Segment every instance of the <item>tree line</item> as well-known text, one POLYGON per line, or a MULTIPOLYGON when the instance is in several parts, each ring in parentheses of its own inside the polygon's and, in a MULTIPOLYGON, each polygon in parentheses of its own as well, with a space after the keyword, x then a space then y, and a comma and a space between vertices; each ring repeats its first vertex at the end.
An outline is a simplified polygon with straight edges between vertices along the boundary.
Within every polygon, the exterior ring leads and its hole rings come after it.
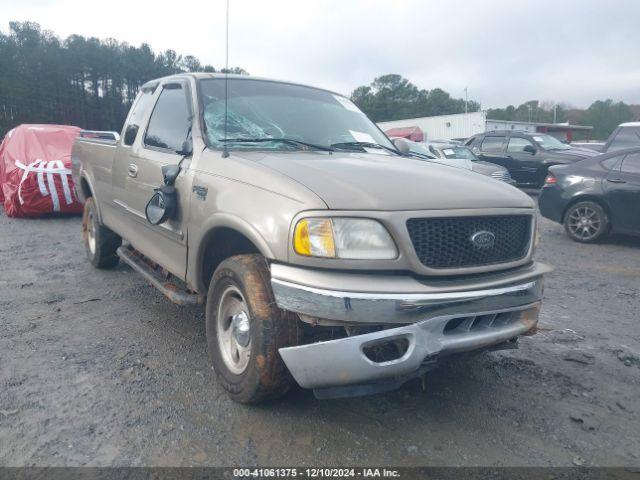
POLYGON ((487 118, 502 120, 528 121, 550 123, 554 123, 554 109, 556 122, 567 122, 578 125, 594 126, 592 133, 581 132, 580 136, 589 135, 592 139, 605 140, 620 123, 632 121, 640 116, 640 106, 627 104, 621 101, 615 102, 610 99, 594 101, 587 109, 572 109, 564 105, 555 105, 551 102, 541 102, 534 100, 526 102, 517 107, 510 105, 506 108, 492 109, 487 110, 487 118))
MULTIPOLYGON (((22 123, 50 123, 75 125, 88 129, 119 131, 130 106, 141 86, 150 79, 187 71, 217 71, 212 65, 204 65, 193 55, 181 56, 171 49, 156 54, 148 44, 143 44, 138 47, 112 39, 101 40, 93 37, 86 38, 79 35, 72 35, 63 40, 32 22, 11 22, 8 34, 0 33, 0 139, 10 129, 22 123)), ((229 73, 247 73, 243 69, 235 67, 229 73)))
MULTIPOLYGON (((397 74, 388 74, 375 78, 370 85, 357 87, 351 94, 352 101, 375 122, 440 115, 460 113, 465 113, 465 99, 459 98, 452 98, 449 93, 439 88, 435 88, 431 90, 420 89, 405 78, 397 74)), ((468 112, 479 111, 480 105, 477 101, 469 100, 466 106, 468 112)))
MULTIPOLYGON (((116 40, 72 35, 63 40, 32 22, 11 22, 8 34, 0 33, 0 138, 10 129, 21 123, 51 123, 76 125, 83 128, 101 130, 119 130, 131 104, 141 86, 150 79, 187 71, 217 71, 213 66, 203 64, 193 55, 181 56, 171 49, 156 54, 147 43, 137 47, 116 40)), ((375 122, 448 114, 478 111, 481 105, 476 101, 454 98, 441 88, 421 89, 399 74, 389 74, 375 78, 371 84, 358 87, 351 93, 351 99, 375 122)), ((520 105, 488 110, 487 117, 493 119, 542 122, 550 123, 554 121, 594 126, 592 138, 603 139, 620 123, 640 117, 640 107, 610 100, 598 100, 585 110, 571 109, 565 105, 533 100, 520 105)), ((229 72, 247 74, 243 69, 236 67, 229 72)))
MULTIPOLYGON (((465 113, 465 99, 452 97, 439 87, 429 90, 420 89, 405 78, 396 74, 389 74, 378 77, 369 85, 357 87, 351 94, 351 99, 373 120, 377 122, 450 114, 465 113)), ((504 108, 488 109, 486 118, 499 120, 552 123, 569 122, 573 124, 594 126, 590 135, 594 139, 605 139, 621 123, 640 118, 640 106, 628 104, 607 99, 594 101, 587 109, 573 109, 564 104, 532 100, 517 106, 510 105, 504 108)), ((480 110, 480 103, 470 99, 466 106, 468 113, 480 110)))

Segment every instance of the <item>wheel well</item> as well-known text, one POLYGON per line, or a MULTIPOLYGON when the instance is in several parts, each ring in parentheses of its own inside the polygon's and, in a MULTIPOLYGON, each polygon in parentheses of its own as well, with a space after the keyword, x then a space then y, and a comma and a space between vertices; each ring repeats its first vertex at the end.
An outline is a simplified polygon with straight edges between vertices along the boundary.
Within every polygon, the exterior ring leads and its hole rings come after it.
POLYGON ((260 253, 259 249, 246 236, 239 232, 230 228, 222 227, 214 230, 208 233, 204 240, 206 245, 202 258, 201 279, 206 288, 208 288, 212 276, 215 270, 221 262, 230 257, 235 255, 260 253))
POLYGON ((564 225, 566 214, 571 207, 577 203, 585 201, 590 201, 595 203, 602 207, 605 212, 608 216, 609 224, 613 224, 613 219, 612 214, 607 204, 598 197, 588 195, 584 195, 571 200, 569 204, 565 208, 562 214, 562 222, 564 225))
POLYGON ((85 199, 93 196, 92 195, 91 189, 87 180, 83 177, 82 177, 80 182, 80 186, 82 194, 85 199))

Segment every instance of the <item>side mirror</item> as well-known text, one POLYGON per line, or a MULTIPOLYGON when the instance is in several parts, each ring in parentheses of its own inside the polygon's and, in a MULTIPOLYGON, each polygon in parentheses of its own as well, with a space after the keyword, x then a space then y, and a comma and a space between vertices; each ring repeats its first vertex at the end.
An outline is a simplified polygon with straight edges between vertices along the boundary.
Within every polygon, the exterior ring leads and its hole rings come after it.
POLYGON ((523 151, 526 152, 527 152, 533 155, 537 152, 537 149, 532 145, 527 145, 523 147, 523 151))
POLYGON ((163 223, 174 216, 177 204, 176 191, 174 185, 177 178, 180 172, 180 165, 163 165, 161 169, 163 177, 164 185, 155 189, 155 192, 147 204, 145 210, 145 215, 148 221, 153 225, 157 225, 163 223))
POLYGON ((128 125, 125 131, 124 138, 124 144, 127 145, 133 145, 139 129, 139 125, 128 125))
POLYGON ((192 155, 193 151, 193 144, 191 139, 190 139, 183 142, 180 150, 176 151, 176 153, 185 157, 189 157, 192 155))
POLYGON ((410 151, 410 146, 408 142, 405 139, 401 138, 394 138, 392 142, 401 154, 405 155, 409 153, 410 151))
POLYGON ((156 225, 163 223, 173 216, 176 209, 177 202, 176 199, 176 192, 174 187, 165 185, 156 189, 154 194, 146 206, 145 211, 145 215, 149 223, 156 225))

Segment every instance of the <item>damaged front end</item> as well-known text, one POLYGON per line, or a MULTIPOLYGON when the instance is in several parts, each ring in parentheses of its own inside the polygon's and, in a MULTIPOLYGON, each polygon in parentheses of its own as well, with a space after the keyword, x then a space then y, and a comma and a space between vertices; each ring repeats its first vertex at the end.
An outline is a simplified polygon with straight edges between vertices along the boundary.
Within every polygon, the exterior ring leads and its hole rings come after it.
POLYGON ((279 308, 295 312, 306 325, 306 344, 280 349, 280 353, 291 374, 302 387, 313 389, 318 399, 370 394, 394 389, 434 367, 438 359, 451 354, 491 348, 513 348, 517 337, 534 330, 537 324, 543 289, 542 273, 548 269, 543 266, 531 270, 531 276, 515 283, 490 287, 463 290, 449 284, 437 290, 424 288, 424 293, 393 293, 394 284, 388 285, 387 292, 371 292, 337 291, 293 283, 290 267, 280 269, 275 264, 272 268, 272 285, 279 308))

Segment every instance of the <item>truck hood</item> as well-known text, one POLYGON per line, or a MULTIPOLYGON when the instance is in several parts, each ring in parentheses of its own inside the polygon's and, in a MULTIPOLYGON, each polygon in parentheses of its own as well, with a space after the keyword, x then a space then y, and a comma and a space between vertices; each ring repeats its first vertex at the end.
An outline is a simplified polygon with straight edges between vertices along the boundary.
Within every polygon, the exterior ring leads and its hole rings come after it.
POLYGON ((425 161, 383 154, 335 152, 331 154, 312 152, 233 152, 244 159, 256 161, 277 171, 304 185, 322 199, 330 209, 345 210, 378 210, 382 211, 510 207, 517 208, 533 208, 533 202, 527 195, 508 185, 490 180, 473 172, 425 161))

